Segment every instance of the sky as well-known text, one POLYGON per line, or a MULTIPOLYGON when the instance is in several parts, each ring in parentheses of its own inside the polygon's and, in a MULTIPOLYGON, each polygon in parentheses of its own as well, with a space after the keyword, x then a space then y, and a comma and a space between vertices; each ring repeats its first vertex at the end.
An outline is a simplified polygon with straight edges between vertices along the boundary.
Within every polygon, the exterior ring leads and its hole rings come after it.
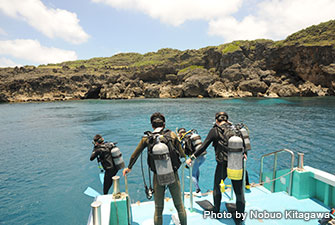
POLYGON ((143 54, 165 48, 172 48, 181 50, 196 49, 228 43, 235 40, 252 40, 262 38, 277 40, 283 40, 289 35, 306 27, 335 19, 335 0, 174 0, 0 0, 0 67, 8 67, 28 65, 37 65, 67 61, 86 59, 97 57, 108 57, 123 52, 135 52, 143 54))

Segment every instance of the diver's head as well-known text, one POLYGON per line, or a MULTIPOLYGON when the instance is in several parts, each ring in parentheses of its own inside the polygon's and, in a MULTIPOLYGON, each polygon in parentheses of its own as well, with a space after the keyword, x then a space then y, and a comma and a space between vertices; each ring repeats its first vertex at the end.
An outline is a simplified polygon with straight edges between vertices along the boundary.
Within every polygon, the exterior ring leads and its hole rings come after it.
POLYGON ((228 114, 225 112, 217 112, 215 116, 216 122, 220 123, 224 121, 224 122, 228 122, 228 114))
POLYGON ((102 144, 104 142, 104 138, 99 134, 96 134, 93 139, 93 144, 97 145, 98 144, 102 144))
POLYGON ((184 128, 179 128, 178 131, 177 131, 180 138, 186 133, 186 129, 184 128))
POLYGON ((165 119, 164 115, 158 112, 156 112, 151 116, 150 120, 153 128, 155 129, 159 127, 163 127, 164 129, 165 125, 165 119))

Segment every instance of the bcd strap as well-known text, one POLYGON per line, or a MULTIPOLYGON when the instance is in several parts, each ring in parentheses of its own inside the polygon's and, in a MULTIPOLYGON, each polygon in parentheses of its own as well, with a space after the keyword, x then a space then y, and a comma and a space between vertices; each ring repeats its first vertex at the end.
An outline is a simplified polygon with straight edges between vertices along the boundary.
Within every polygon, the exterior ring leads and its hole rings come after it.
POLYGON ((169 157, 169 153, 165 153, 167 154, 157 155, 151 154, 151 156, 152 156, 154 160, 167 160, 169 157))
POLYGON ((198 140, 202 138, 199 136, 195 136, 197 137, 192 138, 192 140, 198 140))
POLYGON ((242 152, 243 150, 243 148, 239 149, 234 149, 228 148, 228 151, 231 152, 242 152))

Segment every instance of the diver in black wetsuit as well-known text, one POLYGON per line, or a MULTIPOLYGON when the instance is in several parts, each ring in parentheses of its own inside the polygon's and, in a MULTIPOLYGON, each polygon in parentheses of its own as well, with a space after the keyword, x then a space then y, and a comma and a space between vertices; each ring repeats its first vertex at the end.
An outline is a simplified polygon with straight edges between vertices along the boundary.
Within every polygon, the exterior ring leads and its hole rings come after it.
MULTIPOLYGON (((220 112, 215 115, 216 122, 213 127, 209 132, 206 138, 201 146, 186 162, 187 164, 191 165, 193 159, 196 159, 200 154, 206 150, 209 145, 212 141, 215 151, 215 155, 217 163, 214 180, 213 197, 214 203, 214 207, 213 211, 217 214, 220 210, 221 198, 220 183, 221 179, 225 180, 227 176, 227 166, 228 148, 227 141, 222 141, 228 137, 225 137, 225 133, 226 132, 222 133, 222 127, 232 125, 228 120, 228 115, 224 112, 220 112)), ((245 207, 245 199, 243 189, 242 180, 232 180, 233 188, 237 198, 236 202, 237 212, 244 213, 245 207)))
POLYGON ((108 194, 108 192, 113 182, 112 177, 115 176, 118 171, 118 170, 114 164, 111 152, 111 150, 114 146, 114 144, 110 142, 104 142, 104 138, 100 135, 96 134, 93 140, 94 146, 90 160, 93 161, 96 157, 99 163, 100 161, 105 171, 103 188, 103 192, 104 194, 108 194))

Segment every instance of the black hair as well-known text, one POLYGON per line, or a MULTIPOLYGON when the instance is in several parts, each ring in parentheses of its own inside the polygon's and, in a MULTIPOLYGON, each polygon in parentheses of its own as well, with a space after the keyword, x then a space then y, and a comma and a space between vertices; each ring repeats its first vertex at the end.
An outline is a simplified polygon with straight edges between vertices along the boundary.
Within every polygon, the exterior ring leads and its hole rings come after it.
POLYGON ((228 114, 225 112, 218 112, 217 114, 216 112, 215 119, 218 120, 219 122, 226 121, 227 123, 228 119, 228 114))
POLYGON ((103 139, 101 135, 100 134, 96 134, 93 139, 93 140, 95 143, 99 143, 99 144, 103 142, 103 139))
POLYGON ((186 133, 186 129, 184 128, 179 128, 177 132, 179 133, 183 132, 181 133, 186 133))
POLYGON ((164 115, 158 112, 154 112, 156 113, 153 113, 150 119, 151 123, 154 128, 161 127, 165 125, 165 119, 164 115))

